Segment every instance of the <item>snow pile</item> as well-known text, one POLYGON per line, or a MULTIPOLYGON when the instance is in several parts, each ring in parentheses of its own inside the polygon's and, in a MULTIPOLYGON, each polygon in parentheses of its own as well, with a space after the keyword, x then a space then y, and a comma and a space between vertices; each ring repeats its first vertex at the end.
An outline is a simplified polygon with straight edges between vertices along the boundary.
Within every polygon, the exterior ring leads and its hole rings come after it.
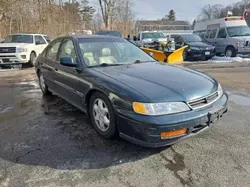
POLYGON ((250 58, 234 57, 222 57, 216 56, 211 59, 207 61, 209 61, 210 62, 217 63, 221 63, 236 62, 250 62, 250 58))

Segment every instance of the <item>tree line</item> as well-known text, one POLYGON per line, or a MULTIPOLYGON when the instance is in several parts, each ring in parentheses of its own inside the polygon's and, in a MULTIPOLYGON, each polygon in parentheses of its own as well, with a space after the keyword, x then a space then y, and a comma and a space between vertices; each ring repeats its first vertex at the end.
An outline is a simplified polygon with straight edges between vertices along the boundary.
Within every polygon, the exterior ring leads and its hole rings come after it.
POLYGON ((103 29, 119 29, 124 35, 131 32, 134 22, 134 17, 132 9, 132 4, 131 0, 98 0, 98 6, 94 7, 88 0, 7 0, 0 0, 0 37, 5 37, 12 33, 40 33, 47 34, 52 38, 63 35, 75 33, 80 34, 85 30, 91 30, 93 31, 103 29))
POLYGON ((228 12, 233 12, 231 13, 235 16, 244 16, 246 20, 247 23, 250 24, 250 17, 249 13, 245 13, 244 15, 244 11, 246 8, 250 8, 250 0, 242 0, 236 3, 225 6, 224 6, 220 4, 215 4, 213 5, 209 4, 203 7, 200 14, 197 19, 197 21, 204 21, 208 20, 221 18, 226 17, 228 16, 228 12))

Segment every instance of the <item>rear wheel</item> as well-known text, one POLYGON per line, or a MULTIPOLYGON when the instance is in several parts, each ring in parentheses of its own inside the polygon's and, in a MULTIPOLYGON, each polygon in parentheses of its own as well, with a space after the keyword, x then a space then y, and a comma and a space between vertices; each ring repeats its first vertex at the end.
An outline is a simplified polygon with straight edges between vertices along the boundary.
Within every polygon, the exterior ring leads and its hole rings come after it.
POLYGON ((231 47, 227 47, 225 51, 225 56, 228 57, 236 57, 236 52, 235 48, 230 46, 231 47))
POLYGON ((30 66, 34 67, 35 66, 36 58, 37 57, 35 52, 32 52, 30 56, 30 66))
POLYGON ((109 139, 114 138, 117 133, 117 131, 115 119, 115 114, 112 106, 108 98, 103 94, 99 92, 95 92, 91 97, 90 102, 90 106, 89 110, 91 121, 94 127, 99 134, 103 137, 109 139))
POLYGON ((39 85, 41 90, 44 96, 45 95, 51 95, 51 93, 48 89, 48 87, 45 82, 43 75, 40 71, 38 74, 39 85))

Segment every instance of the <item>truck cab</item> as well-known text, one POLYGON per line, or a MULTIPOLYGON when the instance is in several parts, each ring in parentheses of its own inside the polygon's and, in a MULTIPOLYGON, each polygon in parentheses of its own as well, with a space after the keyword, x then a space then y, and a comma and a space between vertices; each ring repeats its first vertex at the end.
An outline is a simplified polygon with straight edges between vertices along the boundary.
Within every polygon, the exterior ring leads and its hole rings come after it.
POLYGON ((155 41, 160 42, 166 42, 168 41, 163 32, 159 31, 142 31, 138 33, 136 37, 134 37, 134 39, 138 46, 144 47, 142 46, 146 45, 149 45, 155 42, 155 41))

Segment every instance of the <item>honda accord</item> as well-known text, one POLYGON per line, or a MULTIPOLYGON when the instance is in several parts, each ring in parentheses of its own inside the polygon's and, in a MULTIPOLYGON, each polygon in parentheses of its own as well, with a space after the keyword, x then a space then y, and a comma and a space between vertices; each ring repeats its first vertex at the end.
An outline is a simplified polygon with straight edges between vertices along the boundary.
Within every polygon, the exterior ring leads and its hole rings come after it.
POLYGON ((158 62, 156 60, 136 46, 124 39, 110 36, 67 36, 58 38, 51 42, 43 52, 37 59, 36 66, 36 70, 41 90, 44 95, 53 93, 61 97, 87 114, 97 132, 104 138, 112 138, 117 135, 129 141, 143 146, 152 147, 160 147, 172 144, 185 138, 198 134, 211 126, 227 112, 228 95, 223 90, 220 84, 212 77, 203 73, 182 67, 158 62))

